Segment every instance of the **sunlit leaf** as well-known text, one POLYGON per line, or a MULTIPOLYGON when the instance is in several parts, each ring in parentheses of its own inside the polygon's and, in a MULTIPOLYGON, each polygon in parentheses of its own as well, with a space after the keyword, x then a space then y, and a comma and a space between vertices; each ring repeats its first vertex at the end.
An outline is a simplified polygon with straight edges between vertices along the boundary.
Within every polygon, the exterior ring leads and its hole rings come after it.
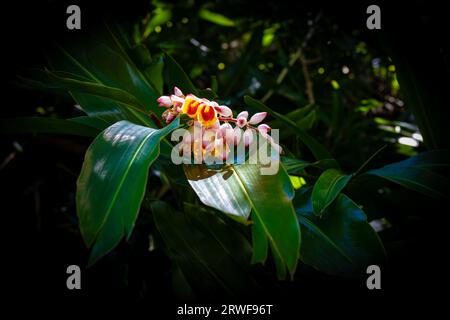
POLYGON ((261 165, 243 164, 228 167, 220 171, 213 171, 202 165, 185 165, 185 171, 189 182, 203 203, 229 214, 246 219, 252 210, 255 235, 253 239, 254 253, 252 261, 259 262, 265 260, 267 247, 267 238, 274 256, 281 261, 277 268, 279 278, 285 277, 285 265, 291 274, 295 272, 300 244, 299 229, 296 222, 294 210, 292 206, 293 188, 289 178, 282 166, 276 175, 261 175, 261 165), (231 175, 224 176, 231 170, 231 175))
POLYGON ((178 118, 165 128, 158 130, 133 124, 126 121, 120 121, 109 127, 96 137, 86 153, 85 159, 77 183, 77 190, 76 201, 81 233, 85 242, 89 247, 93 245, 90 258, 91 264, 113 249, 123 237, 129 237, 133 228, 143 197, 146 184, 149 166, 158 157, 160 149, 159 145, 162 138, 180 124, 178 118))

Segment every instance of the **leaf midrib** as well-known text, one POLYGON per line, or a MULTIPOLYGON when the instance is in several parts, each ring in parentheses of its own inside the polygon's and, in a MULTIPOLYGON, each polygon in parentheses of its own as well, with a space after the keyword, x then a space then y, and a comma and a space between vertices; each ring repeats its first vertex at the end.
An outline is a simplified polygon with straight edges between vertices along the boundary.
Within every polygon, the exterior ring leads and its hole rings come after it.
POLYGON ((158 132, 159 131, 155 130, 151 132, 142 140, 137 149, 134 153, 132 158, 127 167, 119 183, 107 208, 107 210, 104 218, 96 233, 95 234, 95 239, 98 235, 98 234, 103 227, 109 217, 114 206, 118 196, 130 170, 132 165, 133 165, 137 156, 140 152, 144 146, 145 143, 154 135, 158 133, 158 132))
MULTIPOLYGON (((333 199, 330 200, 330 195, 334 189, 338 182, 349 177, 349 175, 340 174, 339 172, 340 175, 335 179, 333 181, 330 188, 327 189, 325 200, 325 205, 319 210, 321 214, 329 205, 330 205, 333 199)), ((342 187, 341 190, 343 189, 342 187)), ((337 198, 337 195, 336 196, 337 198)))
POLYGON ((232 170, 236 173, 237 177, 237 180, 241 186, 246 197, 250 203, 253 209, 258 216, 266 235, 269 239, 273 246, 272 247, 276 252, 285 265, 287 266, 286 260, 285 259, 281 253, 271 234, 268 230, 259 212, 256 208, 254 202, 253 202, 245 185, 242 181, 241 179, 242 179, 238 172, 232 166, 232 170))

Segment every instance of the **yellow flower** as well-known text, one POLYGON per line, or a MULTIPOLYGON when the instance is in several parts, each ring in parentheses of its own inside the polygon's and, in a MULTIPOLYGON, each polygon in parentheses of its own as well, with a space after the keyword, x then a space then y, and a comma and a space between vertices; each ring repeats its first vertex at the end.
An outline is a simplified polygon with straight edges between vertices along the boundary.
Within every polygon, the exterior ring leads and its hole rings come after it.
POLYGON ((217 113, 214 107, 206 103, 202 102, 198 108, 198 112, 197 117, 198 115, 198 119, 202 124, 202 125, 207 127, 212 125, 216 123, 217 121, 217 113))
POLYGON ((196 119, 199 108, 200 102, 198 98, 193 95, 188 95, 185 100, 182 106, 181 111, 183 113, 194 119, 196 119))

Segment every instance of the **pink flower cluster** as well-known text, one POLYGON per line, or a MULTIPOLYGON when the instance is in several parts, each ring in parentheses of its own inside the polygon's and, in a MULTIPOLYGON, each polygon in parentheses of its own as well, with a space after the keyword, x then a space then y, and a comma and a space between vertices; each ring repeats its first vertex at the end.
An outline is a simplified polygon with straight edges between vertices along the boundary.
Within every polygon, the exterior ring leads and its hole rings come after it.
POLYGON ((157 99, 159 106, 166 108, 162 116, 166 123, 172 122, 174 118, 182 114, 186 114, 191 120, 187 122, 192 132, 195 126, 201 128, 203 135, 202 144, 205 152, 219 153, 218 156, 224 157, 231 146, 236 145, 242 140, 246 148, 252 143, 255 134, 259 134, 268 141, 277 152, 282 153, 281 147, 273 141, 272 137, 268 134, 271 129, 267 124, 260 124, 267 116, 267 112, 260 112, 252 115, 249 120, 249 115, 248 111, 242 111, 234 119, 232 110, 228 106, 220 105, 215 101, 211 101, 203 98, 199 98, 192 94, 188 94, 185 96, 179 88, 175 87, 173 95, 167 96, 162 96, 157 99))

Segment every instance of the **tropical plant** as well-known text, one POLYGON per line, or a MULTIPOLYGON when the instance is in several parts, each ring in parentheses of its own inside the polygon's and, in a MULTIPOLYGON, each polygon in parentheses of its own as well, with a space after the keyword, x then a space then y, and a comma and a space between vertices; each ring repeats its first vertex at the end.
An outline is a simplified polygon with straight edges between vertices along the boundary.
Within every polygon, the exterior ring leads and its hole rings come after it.
MULTIPOLYGON (((157 16, 162 20, 153 19, 142 29, 144 33, 135 32, 134 40, 116 25, 106 25, 91 41, 74 48, 54 48, 48 69, 33 71, 31 75, 21 78, 22 84, 50 92, 68 93, 86 115, 70 119, 36 118, 8 119, 7 131, 66 134, 92 137, 93 141, 87 151, 77 184, 76 203, 80 232, 90 252, 89 264, 93 264, 116 248, 120 242, 130 240, 138 215, 150 213, 154 223, 149 238, 162 248, 173 263, 173 275, 179 286, 199 294, 217 290, 232 295, 240 295, 259 285, 251 271, 251 264, 265 264, 270 271, 274 265, 277 279, 294 278, 304 264, 331 275, 358 276, 364 273, 368 265, 385 263, 385 250, 377 234, 370 224, 362 206, 351 198, 372 181, 381 178, 432 197, 445 198, 449 180, 438 173, 450 163, 450 153, 445 150, 433 150, 375 169, 369 169, 371 160, 384 152, 384 146, 358 167, 343 169, 330 150, 308 132, 316 120, 318 109, 314 99, 305 102, 305 106, 287 112, 266 105, 267 97, 258 100, 250 96, 230 99, 227 95, 236 89, 232 79, 219 92, 216 80, 211 81, 210 88, 198 88, 182 68, 168 52, 149 53, 145 41, 155 27, 170 19, 168 12, 161 9, 157 16), (179 113, 163 113, 160 104, 172 107, 174 101, 162 94, 175 88, 178 96, 188 93, 206 101, 218 100, 217 106, 226 104, 236 112, 233 102, 245 103, 249 110, 269 114, 271 128, 280 128, 283 152, 279 171, 274 175, 259 175, 260 166, 246 163, 217 166, 204 164, 174 165, 171 160, 172 144, 169 133, 188 122, 179 113)), ((222 25, 231 26, 232 21, 203 9, 200 18, 222 25)), ((273 30, 256 28, 249 40, 264 44, 273 30)), ((333 85, 333 104, 337 110, 343 98, 336 81, 333 85)), ((332 119, 325 119, 333 132, 337 132, 339 115, 335 113, 332 119)), ((362 112, 378 107, 377 101, 365 101, 361 107, 362 112)), ((239 77, 239 69, 234 76, 239 77)))

